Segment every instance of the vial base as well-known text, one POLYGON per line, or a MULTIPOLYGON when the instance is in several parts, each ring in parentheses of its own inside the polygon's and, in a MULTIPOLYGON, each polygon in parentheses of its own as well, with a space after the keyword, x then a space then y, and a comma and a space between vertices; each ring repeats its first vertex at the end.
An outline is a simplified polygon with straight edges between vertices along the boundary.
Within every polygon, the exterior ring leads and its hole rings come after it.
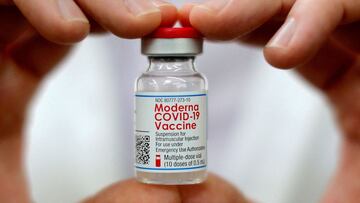
POLYGON ((139 171, 136 171, 136 179, 140 182, 148 184, 172 185, 182 185, 197 184, 201 183, 205 181, 207 177, 207 170, 202 170, 198 171, 179 173, 155 173, 139 171))

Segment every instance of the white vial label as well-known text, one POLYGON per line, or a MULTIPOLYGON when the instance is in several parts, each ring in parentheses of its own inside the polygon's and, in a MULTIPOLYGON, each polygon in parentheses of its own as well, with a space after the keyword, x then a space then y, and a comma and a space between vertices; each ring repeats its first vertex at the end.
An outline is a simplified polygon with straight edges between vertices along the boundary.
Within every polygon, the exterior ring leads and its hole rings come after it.
POLYGON ((136 155, 135 166, 136 170, 141 171, 155 173, 180 173, 206 169, 207 157, 206 153, 207 149, 206 141, 207 119, 207 96, 206 92, 138 92, 136 95, 136 105, 135 116, 136 120, 135 135, 136 155))

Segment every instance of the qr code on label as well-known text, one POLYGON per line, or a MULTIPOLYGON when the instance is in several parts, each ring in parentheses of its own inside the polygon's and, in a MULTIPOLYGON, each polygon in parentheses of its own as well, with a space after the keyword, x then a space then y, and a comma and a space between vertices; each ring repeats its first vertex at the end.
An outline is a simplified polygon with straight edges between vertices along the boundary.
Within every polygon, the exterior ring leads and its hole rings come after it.
POLYGON ((136 163, 138 164, 147 165, 149 164, 150 156, 150 136, 148 135, 136 135, 136 163))

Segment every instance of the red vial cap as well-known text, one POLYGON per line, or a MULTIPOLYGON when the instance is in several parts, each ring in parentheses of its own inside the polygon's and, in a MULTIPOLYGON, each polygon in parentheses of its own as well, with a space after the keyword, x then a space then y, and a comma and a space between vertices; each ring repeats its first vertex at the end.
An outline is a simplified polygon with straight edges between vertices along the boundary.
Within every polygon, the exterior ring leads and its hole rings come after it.
POLYGON ((160 27, 152 33, 145 37, 154 38, 165 38, 169 39, 174 38, 194 38, 199 39, 203 38, 201 34, 198 31, 191 27, 184 27, 172 28, 160 27))

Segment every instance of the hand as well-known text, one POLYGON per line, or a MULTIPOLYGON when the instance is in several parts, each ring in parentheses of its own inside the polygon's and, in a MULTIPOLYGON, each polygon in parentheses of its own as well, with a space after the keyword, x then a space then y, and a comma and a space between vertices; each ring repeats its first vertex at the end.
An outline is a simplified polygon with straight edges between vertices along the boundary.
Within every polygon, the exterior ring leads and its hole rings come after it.
MULTIPOLYGON (((260 43, 272 34, 282 22, 283 16, 291 9, 290 15, 296 20, 288 20, 287 27, 288 32, 282 31, 286 37, 276 37, 265 49, 265 56, 271 64, 280 67, 290 67, 297 66, 300 72, 314 84, 324 90, 331 100, 339 113, 340 123, 343 123, 344 134, 348 137, 357 138, 358 129, 352 124, 359 120, 354 107, 355 99, 348 99, 354 92, 355 88, 349 88, 357 85, 355 75, 351 73, 359 67, 355 62, 359 42, 353 39, 347 41, 350 30, 358 28, 353 24, 358 18, 357 14, 359 9, 357 3, 349 0, 348 4, 338 0, 339 6, 324 0, 316 2, 302 0, 294 1, 250 1, 236 0, 230 1, 227 6, 221 10, 221 2, 229 1, 218 0, 217 6, 206 3, 202 5, 187 5, 180 12, 181 17, 184 24, 191 24, 199 30, 207 37, 211 39, 230 39, 242 36, 241 40, 254 43, 260 43), (352 22, 335 32, 335 27, 342 22, 352 22), (338 12, 346 15, 337 21, 336 16, 338 12), (311 68, 318 64, 321 68, 311 68), (298 33, 306 33, 303 37, 298 33), (333 60, 330 64, 329 59, 333 60)), ((15 40, 8 36, 3 37, 7 48, 0 66, 11 71, 0 74, 0 91, 5 92, 0 99, 0 114, 8 116, 0 121, 0 131, 6 133, 0 137, 0 186, 5 185, 5 190, 0 190, 0 200, 16 196, 20 200, 28 199, 24 179, 21 174, 20 147, 22 120, 26 105, 41 78, 67 52, 66 47, 50 43, 45 38, 53 42, 64 43, 74 42, 86 35, 87 31, 81 32, 79 24, 70 28, 65 26, 54 24, 52 18, 44 18, 53 13, 51 12, 39 16, 47 9, 39 9, 34 2, 39 0, 18 1, 14 1, 26 19, 21 20, 14 32, 21 27, 21 21, 29 22, 36 32, 27 31, 34 34, 22 34, 19 40, 15 40), (41 54, 30 54, 29 49, 35 45, 26 45, 33 37, 41 42, 47 42, 56 50, 65 49, 54 54, 45 46, 41 54), (52 60, 41 60, 41 58, 47 58, 52 60), (14 108, 15 104, 22 108, 14 108), (59 25, 59 30, 55 29, 59 25)), ((137 16, 141 19, 133 22, 136 26, 127 29, 130 23, 127 18, 119 14, 119 10, 104 5, 114 4, 113 0, 107 0, 97 4, 95 1, 78 0, 78 4, 83 11, 101 25, 118 35, 124 37, 139 37, 149 32, 156 27, 154 13, 147 13, 152 17, 137 16), (116 18, 126 26, 119 28, 116 18)), ((131 188, 131 191, 142 190, 150 190, 160 191, 165 195, 169 191, 169 197, 182 198, 185 202, 188 195, 193 198, 205 197, 203 192, 191 194, 191 190, 198 191, 212 191, 210 186, 213 182, 224 186, 225 191, 234 191, 222 198, 234 198, 240 202, 245 202, 240 194, 224 181, 216 177, 210 177, 208 182, 203 185, 172 187, 144 185, 129 181, 122 182, 105 190, 92 200, 113 202, 120 201, 124 194, 138 194, 129 192, 124 193, 122 189, 131 188)), ((360 165, 356 139, 347 138, 344 142, 343 158, 333 184, 339 186, 342 190, 331 187, 325 201, 355 202, 358 189, 352 180, 357 177, 357 169, 360 165)), ((172 6, 163 6, 157 23, 171 24, 173 20, 172 6)), ((85 23, 81 19, 71 20, 68 25, 75 23, 85 23)), ((0 0, 4 4, 9 1, 0 0)))
POLYGON ((160 202, 165 203, 179 203, 183 202, 188 203, 196 202, 217 203, 249 203, 234 187, 218 176, 210 174, 208 178, 204 183, 196 185, 175 186, 155 185, 149 185, 140 183, 132 179, 115 184, 109 187, 95 196, 85 201, 84 203, 134 203, 141 202, 156 203, 160 202))
POLYGON ((22 132, 26 109, 30 100, 44 76, 70 51, 72 44, 85 38, 91 32, 98 32, 103 29, 111 31, 120 37, 129 38, 136 38, 148 34, 160 25, 169 26, 173 24, 177 17, 176 7, 159 0, 153 0, 154 4, 149 1, 133 0, 124 1, 120 0, 77 0, 75 4, 73 0, 0 0, 0 134, 0 202, 30 202, 22 165, 22 132), (142 6, 136 6, 136 2, 146 3, 142 6))
POLYGON ((360 196, 360 186, 357 181, 360 177, 360 65, 359 61, 360 53, 360 2, 355 0, 278 0, 266 1, 254 0, 250 1, 244 0, 213 0, 202 4, 187 4, 180 11, 180 17, 183 24, 191 25, 199 30, 209 39, 218 40, 238 39, 243 42, 261 45, 265 45, 264 52, 265 57, 269 63, 278 68, 286 68, 295 67, 301 75, 318 88, 326 95, 333 106, 344 136, 340 162, 334 178, 323 200, 325 202, 359 202, 360 196))

